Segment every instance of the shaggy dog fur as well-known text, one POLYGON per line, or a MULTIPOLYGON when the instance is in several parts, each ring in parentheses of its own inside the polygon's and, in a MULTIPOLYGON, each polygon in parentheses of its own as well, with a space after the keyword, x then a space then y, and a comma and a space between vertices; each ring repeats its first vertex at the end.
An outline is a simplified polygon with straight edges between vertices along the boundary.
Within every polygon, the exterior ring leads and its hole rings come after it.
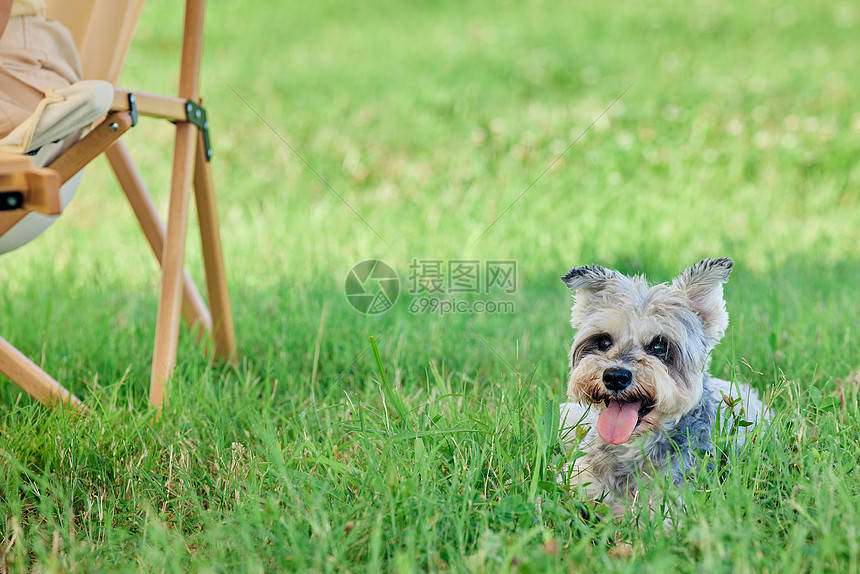
MULTIPOLYGON (((571 402, 562 405, 562 437, 569 449, 575 446, 585 454, 560 476, 573 487, 584 486, 589 497, 607 502, 615 516, 621 515, 637 495, 637 485, 662 473, 670 473, 675 484, 683 486, 699 452, 713 453, 712 428, 716 420, 724 415, 753 422, 766 416, 766 409, 752 388, 709 377, 707 370, 711 352, 723 336, 729 322, 723 297, 723 285, 727 280, 733 263, 729 258, 703 260, 681 273, 672 283, 650 286, 642 276, 631 277, 595 265, 571 269, 562 279, 575 294, 571 323, 576 332, 570 355, 570 377, 567 394, 571 402), (577 445, 575 428, 588 432, 577 445), (734 413, 722 412, 730 406, 734 413)), ((742 443, 747 427, 741 426, 737 438, 742 443)))

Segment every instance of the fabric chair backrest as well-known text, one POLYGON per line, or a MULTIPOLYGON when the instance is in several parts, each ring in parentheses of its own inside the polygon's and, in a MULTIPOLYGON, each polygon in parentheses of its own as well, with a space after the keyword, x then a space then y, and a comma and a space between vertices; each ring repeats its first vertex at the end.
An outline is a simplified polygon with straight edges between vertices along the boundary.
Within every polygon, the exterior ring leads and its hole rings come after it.
POLYGON ((96 79, 105 80, 117 85, 145 0, 47 0, 47 17, 61 22, 71 32, 80 55, 83 67, 83 79, 96 79))

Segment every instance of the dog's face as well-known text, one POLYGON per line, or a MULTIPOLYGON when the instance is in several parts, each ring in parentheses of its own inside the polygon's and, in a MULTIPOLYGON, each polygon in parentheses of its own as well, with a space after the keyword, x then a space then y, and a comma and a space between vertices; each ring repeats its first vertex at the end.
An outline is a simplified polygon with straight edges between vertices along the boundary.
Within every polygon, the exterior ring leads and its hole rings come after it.
POLYGON ((703 374, 708 364, 710 352, 723 336, 728 323, 722 287, 729 275, 733 261, 725 259, 704 259, 683 272, 673 283, 650 286, 642 276, 629 278, 616 271, 594 266, 574 268, 561 279, 576 293, 571 322, 577 331, 570 354, 571 371, 568 392, 569 399, 600 409, 596 430, 602 439, 613 444, 622 444, 651 427, 662 428, 674 424, 697 404, 703 392, 703 374))

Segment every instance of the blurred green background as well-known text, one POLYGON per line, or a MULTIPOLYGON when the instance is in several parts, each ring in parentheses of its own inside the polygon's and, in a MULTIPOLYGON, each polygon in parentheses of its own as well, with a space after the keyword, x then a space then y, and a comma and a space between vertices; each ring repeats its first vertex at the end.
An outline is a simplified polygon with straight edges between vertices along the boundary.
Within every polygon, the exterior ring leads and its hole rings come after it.
MULTIPOLYGON (((416 341, 436 340, 410 348, 417 362, 448 357, 463 347, 461 328, 484 325, 504 352, 511 354, 518 339, 530 361, 556 364, 553 375, 563 372, 568 295, 557 278, 570 267, 594 262, 663 281, 704 256, 731 256, 737 264, 727 291, 735 348, 763 370, 785 366, 811 377, 822 360, 815 349, 836 350, 824 375, 844 374, 858 365, 857 354, 847 356, 846 330, 856 323, 855 288, 858 282, 860 109, 856 73, 858 11, 852 3, 622 3, 609 8, 600 3, 325 2, 308 4, 222 2, 209 5, 202 90, 210 114, 227 261, 243 355, 273 357, 290 373, 306 368, 308 349, 298 358, 295 345, 312 344, 323 305, 342 328, 335 370, 351 363, 351 339, 398 323, 416 341), (392 313, 369 319, 356 316, 342 294, 342 282, 352 264, 371 257, 387 261, 406 280, 411 259, 512 259, 519 262, 515 317, 412 317, 405 296, 392 313)), ((118 338, 125 350, 99 367, 114 376, 132 363, 145 367, 156 281, 153 262, 107 169, 95 165, 69 212, 45 237, 2 260, 6 300, 29 300, 42 309, 51 284, 50 319, 70 323, 57 334, 10 333, 36 347, 56 345, 77 356, 73 318, 59 292, 71 292, 86 322, 93 309, 107 309, 103 346, 118 338)), ((152 0, 146 7, 122 82, 128 87, 171 93, 176 87, 176 41, 181 29, 181 6, 152 0)), ((165 197, 172 130, 146 122, 128 138, 155 196, 165 197)), ((198 261, 192 236, 191 266, 198 261)))

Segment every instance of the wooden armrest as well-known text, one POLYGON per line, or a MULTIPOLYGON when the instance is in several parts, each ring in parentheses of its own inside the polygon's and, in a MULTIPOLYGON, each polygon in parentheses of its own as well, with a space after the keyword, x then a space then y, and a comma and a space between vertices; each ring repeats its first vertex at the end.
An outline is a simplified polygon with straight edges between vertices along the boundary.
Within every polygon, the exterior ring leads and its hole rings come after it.
POLYGON ((28 157, 0 151, 0 193, 4 194, 7 204, 3 206, 7 209, 22 209, 39 212, 48 215, 59 215, 62 210, 59 191, 61 186, 61 181, 59 173, 51 169, 33 166, 28 157), (10 205, 8 201, 16 201, 15 196, 8 192, 19 192, 22 197, 21 205, 10 205))
POLYGON ((30 159, 25 156, 4 151, 0 151, 0 175, 4 175, 11 174, 23 171, 32 166, 30 159))
POLYGON ((180 98, 115 88, 113 105, 111 111, 124 111, 129 110, 129 95, 133 93, 137 110, 140 115, 168 119, 174 121, 186 121, 186 101, 180 98))

